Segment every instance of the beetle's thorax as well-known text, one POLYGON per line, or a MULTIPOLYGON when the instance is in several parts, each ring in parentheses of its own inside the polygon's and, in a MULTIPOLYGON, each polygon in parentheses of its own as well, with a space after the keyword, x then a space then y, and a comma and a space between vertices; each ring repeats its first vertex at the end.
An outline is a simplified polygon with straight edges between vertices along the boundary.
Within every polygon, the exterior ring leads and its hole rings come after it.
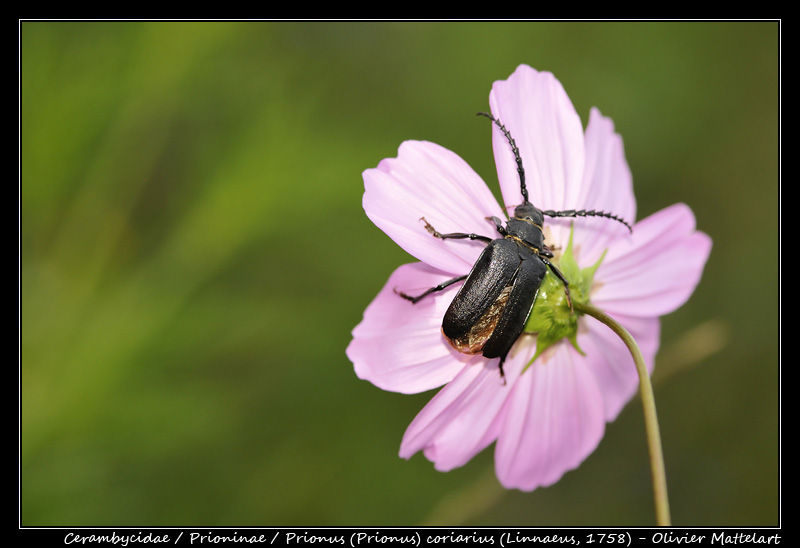
POLYGON ((529 202, 525 202, 517 207, 516 206, 513 219, 516 219, 528 222, 536 226, 541 230, 544 222, 544 216, 542 211, 529 202))
POLYGON ((544 239, 542 230, 544 219, 543 213, 529 202, 525 202, 515 208, 514 216, 508 220, 506 228, 506 238, 513 240, 532 250, 538 254, 543 248, 544 239))

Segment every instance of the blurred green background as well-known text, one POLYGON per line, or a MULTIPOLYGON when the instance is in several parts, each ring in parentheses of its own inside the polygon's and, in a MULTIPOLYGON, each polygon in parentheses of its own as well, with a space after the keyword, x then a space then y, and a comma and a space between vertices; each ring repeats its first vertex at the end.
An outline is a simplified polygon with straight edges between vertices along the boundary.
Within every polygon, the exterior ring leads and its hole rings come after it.
POLYGON ((431 396, 390 394, 357 379, 344 353, 353 327, 394 268, 411 259, 369 221, 361 208, 362 171, 395 154, 403 139, 428 139, 459 153, 496 191, 496 179, 488 128, 473 115, 488 108, 489 87, 523 62, 560 78, 585 124, 591 105, 612 118, 624 139, 642 218, 679 200, 688 203, 715 244, 703 280, 687 305, 663 319, 663 338, 654 378, 675 525, 778 525, 780 513, 780 24, 771 22, 646 23, 610 22, 451 23, 341 22, 30 22, 20 23, 20 497, 22 525, 650 525, 654 516, 640 400, 633 399, 586 462, 552 487, 525 494, 498 487, 490 448, 460 470, 439 474, 421 454, 406 462, 396 455, 404 429, 431 396))

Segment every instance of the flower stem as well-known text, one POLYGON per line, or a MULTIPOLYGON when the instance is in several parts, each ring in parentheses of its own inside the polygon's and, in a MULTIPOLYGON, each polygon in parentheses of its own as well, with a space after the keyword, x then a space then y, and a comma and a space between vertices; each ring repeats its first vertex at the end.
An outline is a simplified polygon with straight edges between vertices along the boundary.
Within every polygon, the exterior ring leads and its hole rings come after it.
POLYGON ((655 401, 649 374, 638 346, 633 338, 626 329, 609 316, 598 309, 586 303, 575 302, 575 310, 580 313, 589 315, 610 327, 625 343, 632 355, 637 369, 640 381, 640 394, 642 399, 650 458, 656 515, 656 521, 659 526, 669 526, 671 523, 664 462, 658 421, 656 412, 655 401))

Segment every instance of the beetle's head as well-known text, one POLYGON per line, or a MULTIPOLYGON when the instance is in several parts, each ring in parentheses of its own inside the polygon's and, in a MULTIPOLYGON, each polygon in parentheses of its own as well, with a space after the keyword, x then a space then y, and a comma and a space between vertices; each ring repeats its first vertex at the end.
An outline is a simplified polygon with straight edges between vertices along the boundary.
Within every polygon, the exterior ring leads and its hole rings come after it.
POLYGON ((544 217, 543 212, 527 201, 515 208, 514 217, 520 219, 526 220, 540 227, 544 225, 544 217))

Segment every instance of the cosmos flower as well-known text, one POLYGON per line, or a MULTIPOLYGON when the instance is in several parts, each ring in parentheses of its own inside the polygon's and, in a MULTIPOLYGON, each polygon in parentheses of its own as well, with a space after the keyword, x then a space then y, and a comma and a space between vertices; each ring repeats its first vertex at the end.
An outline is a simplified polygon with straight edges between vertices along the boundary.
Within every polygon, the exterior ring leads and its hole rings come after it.
MULTIPOLYGON (((358 376, 385 390, 413 394, 442 387, 411 423, 401 441, 400 456, 407 459, 420 450, 442 472, 461 466, 495 441, 496 474, 503 486, 527 491, 552 484, 581 463, 600 443, 606 422, 613 421, 638 388, 638 376, 629 352, 612 331, 592 318, 576 315, 575 340, 561 339, 537 354, 537 335, 522 334, 504 362, 504 379, 498 372, 499 360, 457 352, 441 332, 443 317, 460 284, 432 293, 414 305, 397 292, 415 295, 452 278, 467 275, 486 244, 479 241, 434 238, 421 218, 443 233, 456 232, 500 237, 489 217, 508 218, 483 180, 456 154, 431 142, 405 141, 397 155, 364 172, 365 192, 362 203, 369 218, 402 248, 420 261, 399 267, 366 310, 346 351, 358 376)), ((676 309, 688 299, 699 281, 712 244, 708 236, 695 230, 695 219, 689 207, 678 203, 635 223, 631 233, 623 224, 599 217, 545 219, 545 242, 557 256, 568 249, 581 269, 596 266, 587 298, 628 330, 638 344, 651 373, 659 343, 660 317, 676 309)), ((633 224, 637 212, 631 177, 620 136, 614 132, 613 122, 592 108, 585 132, 570 100, 554 75, 522 65, 506 80, 495 82, 490 94, 491 113, 513 136, 523 161, 531 203, 544 210, 584 209, 611 212, 633 224)), ((502 198, 508 208, 522 203, 517 166, 509 143, 498 127, 492 124, 493 146, 502 198)))

